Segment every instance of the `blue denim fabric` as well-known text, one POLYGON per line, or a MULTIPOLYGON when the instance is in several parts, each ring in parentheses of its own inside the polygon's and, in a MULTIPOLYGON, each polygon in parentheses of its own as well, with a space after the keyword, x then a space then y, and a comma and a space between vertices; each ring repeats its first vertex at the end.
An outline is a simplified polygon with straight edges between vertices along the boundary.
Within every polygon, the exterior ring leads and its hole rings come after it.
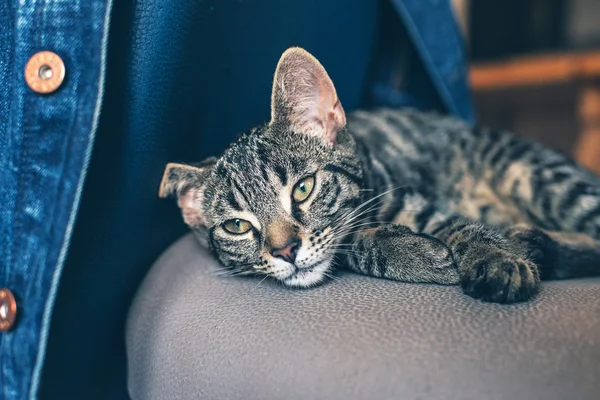
POLYGON ((393 5, 401 16, 404 23, 426 69, 449 112, 459 116, 472 123, 475 118, 468 84, 465 47, 452 10, 450 0, 392 0, 393 5))
POLYGON ((166 161, 195 161, 221 152, 238 132, 268 119, 270 82, 279 54, 291 44, 305 47, 324 63, 337 86, 345 108, 350 111, 363 105, 365 88, 381 104, 397 104, 400 97, 410 104, 452 112, 468 119, 472 114, 464 72, 464 59, 447 0, 433 2, 428 10, 418 5, 423 0, 403 0, 400 15, 410 35, 396 40, 412 45, 424 70, 407 77, 413 84, 391 90, 388 81, 371 70, 390 71, 391 65, 371 66, 372 59, 386 65, 387 57, 374 57, 380 10, 377 2, 367 0, 323 1, 260 1, 124 0, 114 3, 108 50, 106 46, 111 1, 103 0, 24 1, 0 4, 0 205, 0 287, 10 288, 18 299, 18 321, 12 332, 0 335, 0 400, 34 398, 39 389, 43 399, 126 399, 125 374, 124 323, 128 305, 141 279, 158 254, 186 230, 174 206, 155 196, 166 161), (40 95, 27 88, 22 71, 30 56, 41 50, 52 50, 63 58, 67 72, 62 88, 50 95, 40 95), (106 70, 106 92, 103 98, 103 77, 106 70))
POLYGON ((423 109, 437 108, 458 116, 467 121, 473 123, 475 118, 467 76, 467 64, 465 47, 449 1, 445 0, 390 0, 389 4, 384 4, 384 23, 387 23, 386 34, 379 38, 383 53, 378 78, 371 88, 372 101, 373 105, 412 106, 423 109))
POLYGON ((24 399, 35 396, 44 359, 48 328, 61 272, 69 242, 100 110, 102 87, 102 77, 109 8, 107 1, 47 1, 24 1, 0 4, 0 172, 0 287, 7 287, 15 294, 18 306, 18 321, 14 330, 0 335, 0 399, 24 399), (48 95, 40 95, 29 89, 24 79, 24 66, 32 55, 41 49, 58 53, 66 65, 66 77, 60 90, 48 95))

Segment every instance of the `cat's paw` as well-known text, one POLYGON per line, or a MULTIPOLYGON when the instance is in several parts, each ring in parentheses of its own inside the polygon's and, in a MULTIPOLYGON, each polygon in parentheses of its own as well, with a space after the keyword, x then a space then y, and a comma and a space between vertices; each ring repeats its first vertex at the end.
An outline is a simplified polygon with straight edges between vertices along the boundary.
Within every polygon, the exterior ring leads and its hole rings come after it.
POLYGON ((364 245, 372 248, 378 256, 374 257, 375 262, 386 265, 384 277, 391 279, 407 282, 434 283, 449 285, 459 284, 459 277, 457 267, 451 249, 443 242, 429 235, 415 233, 405 226, 395 225, 389 225, 374 229, 364 245))
POLYGON ((386 246, 385 253, 392 255, 399 249, 403 249, 399 256, 405 258, 414 258, 415 262, 419 262, 430 268, 439 269, 451 268, 456 269, 456 266, 451 249, 446 244, 432 236, 426 234, 416 233, 412 231, 407 227, 395 225, 383 226, 377 230, 373 242, 386 246))
POLYGON ((464 256, 459 263, 459 269, 461 277, 461 285, 465 293, 472 297, 485 301, 501 303, 512 303, 525 301, 531 299, 537 292, 539 288, 539 275, 537 267, 532 261, 525 257, 498 248, 489 244, 481 244, 464 256))
POLYGON ((538 229, 525 225, 517 225, 508 230, 508 236, 509 238, 516 241, 525 246, 525 250, 532 261, 541 268, 541 272, 549 269, 556 257, 555 251, 556 245, 549 235, 538 229))

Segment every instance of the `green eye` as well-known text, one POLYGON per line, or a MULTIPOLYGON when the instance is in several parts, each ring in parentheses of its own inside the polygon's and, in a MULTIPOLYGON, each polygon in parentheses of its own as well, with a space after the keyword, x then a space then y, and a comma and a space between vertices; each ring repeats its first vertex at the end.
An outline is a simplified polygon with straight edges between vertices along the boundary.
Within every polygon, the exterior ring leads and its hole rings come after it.
POLYGON ((299 203, 304 201, 308 198, 312 191, 314 187, 315 180, 314 176, 310 176, 303 179, 296 184, 292 192, 292 196, 295 202, 299 203))
POLYGON ((250 222, 240 219, 234 219, 226 221, 223 225, 224 229, 230 233, 235 234, 242 234, 248 232, 252 226, 250 222))

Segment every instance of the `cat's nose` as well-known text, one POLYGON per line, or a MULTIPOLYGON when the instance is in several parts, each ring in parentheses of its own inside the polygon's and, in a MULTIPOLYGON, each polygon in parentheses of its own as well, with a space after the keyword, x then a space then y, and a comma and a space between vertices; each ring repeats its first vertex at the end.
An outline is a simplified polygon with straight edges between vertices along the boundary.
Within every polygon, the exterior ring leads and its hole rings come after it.
POLYGON ((280 248, 271 250, 271 255, 274 257, 280 258, 290 263, 294 263, 296 258, 297 252, 300 246, 301 241, 297 240, 290 241, 284 246, 280 248))

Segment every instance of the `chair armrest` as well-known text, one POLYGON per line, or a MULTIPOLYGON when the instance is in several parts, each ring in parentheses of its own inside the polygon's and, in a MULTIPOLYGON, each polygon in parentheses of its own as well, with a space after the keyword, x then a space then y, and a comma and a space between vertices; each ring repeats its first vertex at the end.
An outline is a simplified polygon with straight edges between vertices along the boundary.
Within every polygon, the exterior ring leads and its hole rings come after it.
POLYGON ((127 327, 128 383, 132 400, 175 399, 389 399, 393 398, 412 399, 598 399, 600 385, 600 278, 546 283, 538 298, 531 303, 512 305, 487 304, 465 296, 458 287, 406 284, 342 273, 340 279, 311 290, 292 290, 266 279, 219 277, 217 262, 188 234, 175 243, 155 264, 141 287, 131 308, 127 327))

